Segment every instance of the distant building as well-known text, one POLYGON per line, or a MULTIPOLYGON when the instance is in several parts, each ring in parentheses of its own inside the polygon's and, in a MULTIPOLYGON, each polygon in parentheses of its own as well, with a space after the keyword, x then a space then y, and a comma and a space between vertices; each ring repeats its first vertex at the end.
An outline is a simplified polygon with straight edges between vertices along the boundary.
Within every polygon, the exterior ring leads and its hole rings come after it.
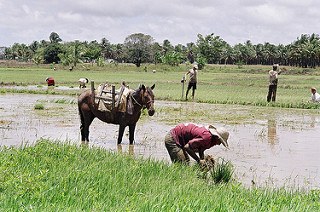
POLYGON ((0 59, 4 59, 5 57, 5 48, 7 47, 0 47, 0 59))

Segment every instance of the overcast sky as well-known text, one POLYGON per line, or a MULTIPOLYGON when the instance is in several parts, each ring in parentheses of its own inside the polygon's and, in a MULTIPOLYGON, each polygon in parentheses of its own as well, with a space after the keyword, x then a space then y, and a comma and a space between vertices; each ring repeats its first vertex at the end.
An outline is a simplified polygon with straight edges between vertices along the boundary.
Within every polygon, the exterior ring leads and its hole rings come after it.
POLYGON ((156 42, 162 43, 166 38, 174 45, 179 43, 184 45, 188 43, 197 41, 197 34, 208 35, 213 33, 232 45, 250 40, 254 44, 268 42, 275 44, 289 44, 297 39, 302 34, 320 33, 320 1, 314 0, 156 0, 59 0, 0 0, 0 46, 10 46, 15 43, 23 43, 29 45, 34 41, 49 40, 50 32, 56 32, 63 41, 91 41, 96 40, 100 42, 102 38, 107 38, 112 44, 123 43, 126 37, 134 33, 142 33, 152 36, 156 42))

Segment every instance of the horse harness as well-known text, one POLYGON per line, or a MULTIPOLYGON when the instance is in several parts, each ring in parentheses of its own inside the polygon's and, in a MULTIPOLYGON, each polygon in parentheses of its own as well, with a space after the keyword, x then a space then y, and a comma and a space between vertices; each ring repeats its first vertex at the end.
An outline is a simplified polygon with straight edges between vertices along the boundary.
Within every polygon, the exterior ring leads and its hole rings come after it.
MULTIPOLYGON (((144 104, 143 103, 139 103, 136 98, 135 98, 133 94, 130 94, 130 98, 132 99, 134 104, 136 104, 141 107, 141 110, 146 108, 149 103, 154 103, 154 100, 150 100, 144 104)), ((136 90, 135 92, 137 92, 136 90)))

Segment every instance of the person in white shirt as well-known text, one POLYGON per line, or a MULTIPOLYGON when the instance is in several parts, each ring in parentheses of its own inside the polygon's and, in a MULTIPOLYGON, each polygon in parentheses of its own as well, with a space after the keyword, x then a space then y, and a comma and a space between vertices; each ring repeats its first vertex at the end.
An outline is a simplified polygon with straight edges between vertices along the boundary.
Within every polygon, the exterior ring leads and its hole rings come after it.
POLYGON ((282 71, 283 70, 278 71, 279 67, 279 65, 278 64, 274 64, 273 67, 273 69, 269 71, 269 88, 267 96, 267 102, 273 101, 273 103, 276 99, 276 96, 278 80, 278 75, 280 75, 282 71))
POLYGON ((320 103, 320 96, 317 92, 316 88, 312 87, 311 90, 311 94, 312 92, 311 97, 311 101, 316 103, 320 103))
POLYGON ((192 98, 193 100, 195 95, 195 91, 197 88, 197 81, 198 65, 196 64, 194 64, 192 69, 188 70, 186 74, 185 75, 184 79, 186 79, 186 76, 189 75, 189 81, 186 93, 186 100, 188 100, 188 94, 190 89, 192 88, 192 98))

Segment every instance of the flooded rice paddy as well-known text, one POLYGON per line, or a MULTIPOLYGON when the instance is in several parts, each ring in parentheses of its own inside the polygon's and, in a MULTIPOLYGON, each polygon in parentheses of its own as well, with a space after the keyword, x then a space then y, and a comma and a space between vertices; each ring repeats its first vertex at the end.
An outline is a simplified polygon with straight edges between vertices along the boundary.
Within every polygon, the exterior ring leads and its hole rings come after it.
MULTIPOLYGON (((302 110, 265 107, 260 108, 248 106, 202 104, 190 102, 177 102, 155 101, 156 113, 153 117, 143 116, 137 125, 134 145, 128 145, 128 130, 127 128, 121 145, 116 145, 118 126, 104 123, 97 119, 94 120, 90 128, 90 145, 102 147, 110 150, 158 160, 162 160, 171 163, 163 142, 165 134, 174 126, 181 122, 194 122, 202 124, 213 124, 226 127, 230 133, 229 143, 230 149, 226 149, 221 146, 214 147, 204 153, 230 160, 235 168, 235 176, 238 181, 247 186, 274 187, 285 187, 305 189, 320 188, 320 112, 313 110, 302 110)), ((80 133, 79 128, 80 124, 75 97, 50 95, 4 94, 0 96, 0 146, 19 146, 25 144, 31 144, 41 138, 46 138, 80 144, 80 133), (35 109, 35 104, 43 104, 44 110, 35 109)))

